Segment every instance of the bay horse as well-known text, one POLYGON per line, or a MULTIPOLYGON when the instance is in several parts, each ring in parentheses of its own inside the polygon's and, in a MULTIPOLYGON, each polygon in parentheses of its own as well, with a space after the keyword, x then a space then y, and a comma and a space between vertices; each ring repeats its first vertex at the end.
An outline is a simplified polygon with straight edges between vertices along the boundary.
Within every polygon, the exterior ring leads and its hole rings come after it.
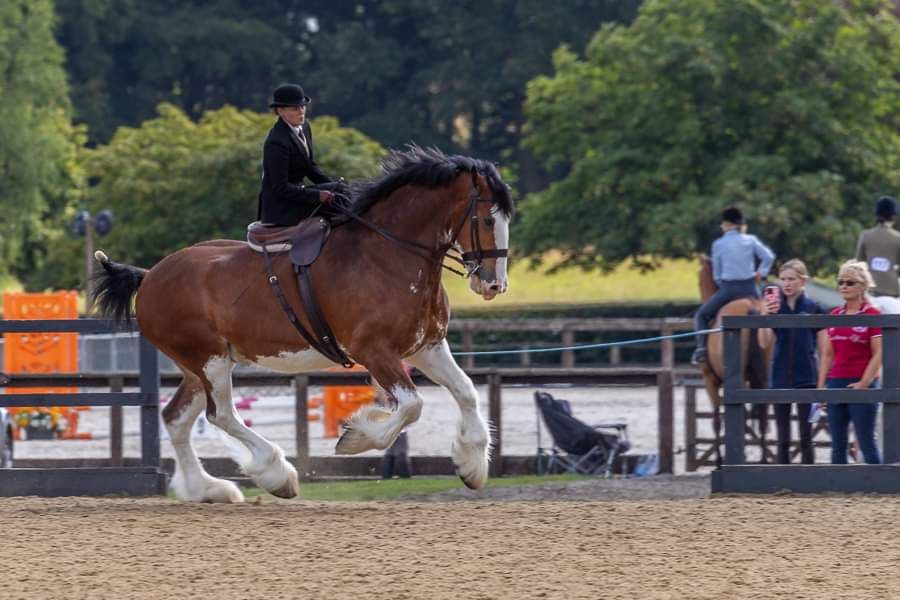
MULTIPOLYGON (((459 476, 467 486, 476 490, 486 484, 490 451, 488 427, 479 410, 479 396, 470 378, 455 362, 446 339, 450 309, 441 281, 443 259, 451 247, 462 253, 470 275, 470 288, 488 301, 508 289, 506 254, 513 206, 509 189, 492 163, 413 146, 406 151, 393 151, 384 159, 382 176, 353 187, 353 220, 334 229, 310 272, 321 311, 345 355, 367 369, 384 400, 380 406, 366 405, 350 418, 336 446, 337 455, 389 448, 404 428, 418 420, 424 402, 404 367, 404 360, 450 391, 461 410, 451 455, 459 476)), ((173 252, 148 270, 112 262, 99 250, 96 255, 103 268, 95 277, 95 303, 103 316, 121 321, 132 319, 131 302, 142 334, 177 364, 184 378, 161 414, 177 457, 172 486, 179 500, 240 503, 245 498, 234 483, 208 475, 198 460, 190 440, 193 423, 205 408, 208 420, 249 449, 250 459, 241 467, 261 487, 278 497, 293 498, 299 491, 298 475, 281 449, 245 425, 234 408, 231 373, 237 363, 292 374, 330 368, 336 364, 311 348, 290 324, 268 284, 263 256, 241 241, 214 240, 173 252)), ((273 266, 297 317, 310 328, 287 254, 273 255, 273 266)))
MULTIPOLYGON (((722 465, 721 446, 721 397, 720 392, 724 379, 724 336, 721 332, 708 335, 707 343, 708 359, 701 364, 705 388, 713 406, 714 447, 717 467, 722 465)), ((768 372, 774 346, 762 347, 757 331, 743 330, 741 334, 742 356, 742 372, 744 383, 748 388, 761 389, 768 387, 768 372)), ((730 302, 719 310, 712 328, 720 328, 722 316, 742 316, 761 313, 761 300, 752 298, 741 298, 730 302)), ((700 255, 699 283, 702 302, 709 299, 718 289, 714 281, 711 260, 707 255, 700 255)), ((754 404, 751 413, 757 420, 762 447, 761 462, 767 463, 767 447, 766 437, 768 426, 768 404, 754 404)))

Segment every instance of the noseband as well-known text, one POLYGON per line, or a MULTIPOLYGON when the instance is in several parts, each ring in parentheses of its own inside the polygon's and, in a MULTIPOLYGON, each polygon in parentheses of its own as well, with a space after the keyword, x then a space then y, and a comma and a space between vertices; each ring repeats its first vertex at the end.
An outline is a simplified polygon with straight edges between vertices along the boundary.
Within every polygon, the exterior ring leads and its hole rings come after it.
POLYGON ((474 166, 471 171, 473 189, 470 193, 468 207, 459 224, 455 229, 453 235, 448 243, 437 250, 420 243, 400 238, 369 221, 357 215, 343 203, 336 205, 345 215, 375 232, 390 241, 432 262, 440 262, 442 267, 454 273, 467 278, 472 276, 481 268, 484 259, 493 258, 504 258, 508 256, 508 249, 482 249, 478 233, 479 219, 477 209, 479 203, 491 201, 481 197, 477 182, 477 171, 474 166), (456 244, 459 235, 465 225, 469 220, 473 249, 468 252, 462 252, 457 256, 448 253, 456 244), (466 269, 465 273, 442 263, 444 256, 462 265, 466 269))
POLYGON ((482 249, 478 233, 479 219, 477 207, 480 202, 491 202, 482 198, 477 183, 477 172, 474 166, 471 172, 473 188, 469 196, 469 206, 462 220, 456 229, 449 246, 441 253, 463 265, 466 269, 465 277, 469 277, 474 274, 482 267, 483 259, 488 258, 507 258, 509 249, 482 249), (468 218, 470 225, 470 236, 472 240, 473 250, 461 253, 459 257, 446 254, 455 243, 468 218))

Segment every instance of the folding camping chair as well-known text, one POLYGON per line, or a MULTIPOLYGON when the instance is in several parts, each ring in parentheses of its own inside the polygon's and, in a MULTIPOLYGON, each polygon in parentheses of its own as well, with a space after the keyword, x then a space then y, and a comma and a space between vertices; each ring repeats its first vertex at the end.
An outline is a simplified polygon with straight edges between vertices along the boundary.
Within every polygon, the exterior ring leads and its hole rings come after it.
POLYGON ((550 393, 535 391, 535 398, 537 417, 537 474, 567 473, 610 476, 615 459, 631 447, 627 437, 627 424, 620 422, 608 422, 590 426, 573 416, 569 402, 562 399, 555 399, 550 393), (552 446, 548 448, 542 447, 541 436, 541 422, 542 418, 551 436, 552 446))

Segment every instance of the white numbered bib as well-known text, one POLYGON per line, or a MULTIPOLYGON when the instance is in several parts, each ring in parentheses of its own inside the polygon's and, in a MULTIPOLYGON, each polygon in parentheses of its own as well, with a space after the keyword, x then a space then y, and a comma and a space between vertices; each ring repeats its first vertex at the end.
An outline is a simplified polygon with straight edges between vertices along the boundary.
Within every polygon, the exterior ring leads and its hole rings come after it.
POLYGON ((883 257, 873 257, 870 262, 871 270, 879 272, 887 272, 891 270, 891 262, 887 258, 883 257))

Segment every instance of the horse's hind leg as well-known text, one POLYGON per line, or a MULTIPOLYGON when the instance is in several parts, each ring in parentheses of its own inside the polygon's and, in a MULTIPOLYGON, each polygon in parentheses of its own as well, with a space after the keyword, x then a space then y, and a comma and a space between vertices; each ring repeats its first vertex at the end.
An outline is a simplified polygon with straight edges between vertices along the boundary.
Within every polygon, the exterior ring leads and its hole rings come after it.
POLYGON ((190 439, 193 424, 206 405, 206 394, 198 376, 186 371, 184 377, 171 400, 167 403, 162 412, 163 421, 168 432, 175 454, 175 472, 171 486, 178 499, 186 501, 219 502, 243 502, 244 496, 234 483, 226 480, 214 478, 205 472, 195 452, 190 439))
POLYGON ((446 339, 439 344, 423 350, 408 359, 409 363, 419 369, 434 382, 448 389, 458 404, 461 414, 456 437, 452 447, 451 454, 458 473, 463 482, 472 489, 480 489, 485 485, 488 475, 488 467, 490 456, 490 439, 487 425, 479 410, 479 396, 470 378, 454 361, 446 339))
POLYGON ((214 356, 209 359, 203 369, 205 377, 205 388, 212 403, 207 407, 207 415, 210 422, 241 442, 250 452, 252 458, 240 466, 258 485, 273 495, 285 498, 292 498, 299 493, 299 482, 296 470, 285 458, 282 450, 246 426, 238 414, 233 402, 231 374, 234 364, 228 356, 214 356))
POLYGON ((344 431, 335 448, 336 454, 356 454, 373 449, 384 450, 391 446, 404 428, 418 420, 423 404, 423 399, 406 373, 399 358, 391 359, 375 358, 367 361, 361 357, 360 362, 364 364, 374 379, 387 396, 387 406, 393 410, 372 404, 363 406, 346 421, 344 431))

